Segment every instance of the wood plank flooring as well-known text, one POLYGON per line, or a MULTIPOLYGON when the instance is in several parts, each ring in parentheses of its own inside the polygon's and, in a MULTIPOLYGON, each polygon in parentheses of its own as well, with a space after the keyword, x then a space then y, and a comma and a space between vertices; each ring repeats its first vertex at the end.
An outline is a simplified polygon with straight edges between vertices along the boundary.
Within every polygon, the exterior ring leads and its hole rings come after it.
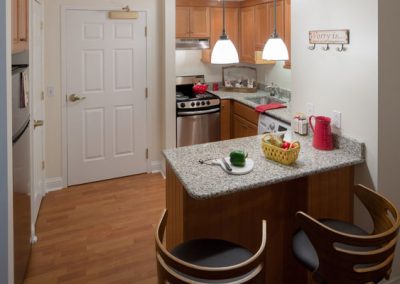
POLYGON ((157 283, 154 238, 154 228, 160 217, 162 210, 165 206, 165 180, 158 174, 146 174, 72 187, 59 191, 47 194, 43 200, 36 228, 39 241, 33 247, 25 284, 80 283, 103 283, 107 284, 116 283, 157 283))

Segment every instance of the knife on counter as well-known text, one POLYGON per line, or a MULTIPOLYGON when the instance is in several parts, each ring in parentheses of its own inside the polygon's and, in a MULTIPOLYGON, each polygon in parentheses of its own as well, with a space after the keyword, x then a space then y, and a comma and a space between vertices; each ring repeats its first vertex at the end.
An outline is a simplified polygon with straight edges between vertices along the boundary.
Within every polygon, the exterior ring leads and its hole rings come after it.
POLYGON ((232 169, 230 165, 226 162, 225 158, 223 158, 221 159, 226 169, 230 172, 232 171, 232 169))

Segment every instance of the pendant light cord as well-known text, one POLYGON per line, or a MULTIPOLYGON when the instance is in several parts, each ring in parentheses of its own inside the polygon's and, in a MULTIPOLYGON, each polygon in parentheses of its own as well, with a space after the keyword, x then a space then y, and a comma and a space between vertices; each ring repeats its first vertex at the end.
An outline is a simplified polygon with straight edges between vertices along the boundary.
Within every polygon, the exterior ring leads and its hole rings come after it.
POLYGON ((222 39, 226 39, 228 38, 226 33, 226 29, 225 14, 225 0, 222 0, 223 14, 223 27, 222 34, 220 38, 222 39))
POLYGON ((274 0, 274 24, 273 37, 278 37, 277 32, 276 26, 277 24, 276 25, 277 21, 277 0, 274 0))

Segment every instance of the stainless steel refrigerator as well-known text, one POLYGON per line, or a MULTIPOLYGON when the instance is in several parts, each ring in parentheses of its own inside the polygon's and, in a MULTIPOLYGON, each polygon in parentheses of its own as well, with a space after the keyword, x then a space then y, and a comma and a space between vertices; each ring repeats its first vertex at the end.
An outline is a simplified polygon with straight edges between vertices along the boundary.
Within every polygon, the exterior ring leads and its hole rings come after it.
POLYGON ((29 92, 27 89, 27 78, 24 73, 27 69, 27 65, 13 65, 12 76, 12 110, 13 154, 13 178, 14 234, 14 283, 18 284, 23 282, 28 265, 31 249, 31 168, 30 153, 31 149, 30 142, 30 119, 29 92))

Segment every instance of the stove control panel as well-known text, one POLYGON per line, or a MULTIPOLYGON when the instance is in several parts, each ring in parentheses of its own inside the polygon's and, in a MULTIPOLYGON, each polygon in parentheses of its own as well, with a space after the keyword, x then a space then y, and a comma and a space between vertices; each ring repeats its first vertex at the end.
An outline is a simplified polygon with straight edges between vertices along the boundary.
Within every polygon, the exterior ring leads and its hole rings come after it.
POLYGON ((219 106, 220 104, 220 99, 211 99, 207 100, 198 100, 194 101, 178 102, 177 104, 177 108, 180 109, 196 109, 208 107, 219 106))

